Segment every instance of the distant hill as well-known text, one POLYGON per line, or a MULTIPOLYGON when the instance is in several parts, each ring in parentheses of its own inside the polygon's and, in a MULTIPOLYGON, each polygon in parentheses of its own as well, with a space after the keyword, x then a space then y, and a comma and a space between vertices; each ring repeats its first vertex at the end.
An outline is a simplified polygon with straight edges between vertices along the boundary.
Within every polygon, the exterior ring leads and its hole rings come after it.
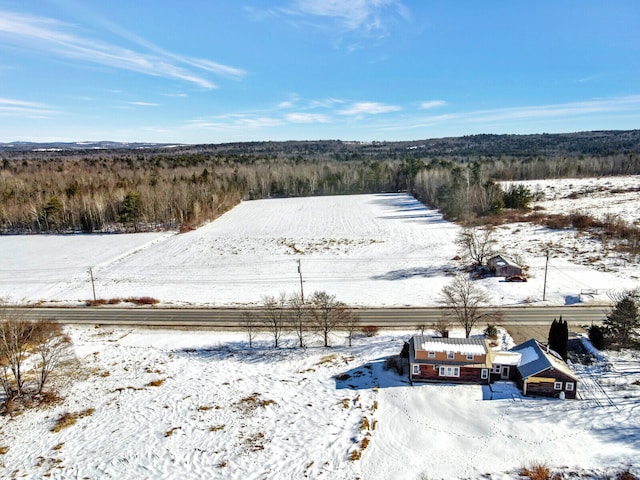
POLYGON ((217 155, 252 155, 276 157, 331 158, 341 160, 369 158, 387 158, 453 156, 472 156, 495 157, 503 155, 516 157, 539 156, 576 156, 583 155, 604 156, 613 154, 640 153, 640 130, 623 131, 599 131, 553 134, 507 135, 486 134, 410 141, 368 142, 354 142, 335 140, 269 142, 247 142, 193 145, 148 143, 127 143, 104 141, 95 142, 39 143, 24 142, 0 143, 0 152, 55 152, 86 153, 93 151, 143 150, 149 153, 203 153, 217 155))

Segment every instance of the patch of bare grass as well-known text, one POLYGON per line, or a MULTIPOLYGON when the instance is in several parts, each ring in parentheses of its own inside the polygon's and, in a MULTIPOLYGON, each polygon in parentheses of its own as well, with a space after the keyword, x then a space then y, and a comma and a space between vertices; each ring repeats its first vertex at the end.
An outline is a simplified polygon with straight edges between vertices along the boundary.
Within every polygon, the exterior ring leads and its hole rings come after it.
POLYGON ((165 437, 170 437, 176 430, 181 429, 181 427, 173 427, 164 434, 165 437))
POLYGON ((526 477, 531 480, 549 480, 552 478, 550 469, 546 465, 542 464, 536 464, 530 467, 523 467, 519 473, 520 476, 526 477))
POLYGON ((225 426, 226 425, 216 425, 209 427, 209 429, 210 432, 215 432, 219 431, 224 430, 225 426))
POLYGON ((0 448, 0 455, 4 455, 9 451, 9 447, 7 446, 3 446, 1 447, 0 448))
POLYGON ((258 408, 263 408, 267 407, 271 405, 278 405, 274 400, 267 399, 263 399, 259 393, 255 393, 251 395, 243 398, 237 402, 236 401, 235 407, 244 413, 248 413, 258 408))
POLYGON ((93 408, 89 408, 79 412, 66 412, 61 415, 56 421, 54 425, 50 431, 56 433, 76 423, 77 420, 91 415, 94 413, 95 409, 93 408))
POLYGON ((148 387, 158 387, 162 385, 164 383, 165 379, 156 379, 158 380, 151 381, 145 385, 148 387))

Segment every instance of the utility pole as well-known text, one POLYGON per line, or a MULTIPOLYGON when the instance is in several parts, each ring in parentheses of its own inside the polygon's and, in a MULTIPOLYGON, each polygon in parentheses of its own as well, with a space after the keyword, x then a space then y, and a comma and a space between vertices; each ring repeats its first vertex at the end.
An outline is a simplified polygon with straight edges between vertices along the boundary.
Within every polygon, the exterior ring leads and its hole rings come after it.
POLYGON ((549 250, 547 250, 546 253, 545 272, 544 277, 543 296, 543 301, 547 300, 546 299, 546 292, 547 276, 549 257, 549 250))
POLYGON ((303 282, 301 268, 301 260, 299 259, 297 260, 298 266, 298 271, 300 279, 301 299, 302 303, 304 303, 304 299, 303 282))
POLYGON ((95 304, 96 301, 96 297, 95 288, 94 279, 91 266, 90 268, 89 266, 89 271, 91 279, 92 288, 93 294, 93 298, 95 304))

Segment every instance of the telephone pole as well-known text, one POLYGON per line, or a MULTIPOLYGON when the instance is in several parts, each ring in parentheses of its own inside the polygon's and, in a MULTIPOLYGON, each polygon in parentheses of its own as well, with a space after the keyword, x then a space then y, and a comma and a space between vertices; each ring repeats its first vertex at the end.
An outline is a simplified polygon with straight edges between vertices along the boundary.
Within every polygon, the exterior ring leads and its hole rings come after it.
POLYGON ((92 288, 93 294, 93 298, 95 304, 96 301, 96 297, 94 279, 92 269, 93 268, 89 267, 89 271, 91 279, 92 288))
POLYGON ((549 257, 549 250, 547 250, 546 253, 545 271, 544 276, 543 296, 543 301, 547 300, 546 299, 546 292, 547 276, 549 257))
POLYGON ((297 260, 298 266, 298 271, 300 279, 301 299, 302 303, 304 303, 304 299, 303 282, 301 268, 301 260, 299 259, 297 260))

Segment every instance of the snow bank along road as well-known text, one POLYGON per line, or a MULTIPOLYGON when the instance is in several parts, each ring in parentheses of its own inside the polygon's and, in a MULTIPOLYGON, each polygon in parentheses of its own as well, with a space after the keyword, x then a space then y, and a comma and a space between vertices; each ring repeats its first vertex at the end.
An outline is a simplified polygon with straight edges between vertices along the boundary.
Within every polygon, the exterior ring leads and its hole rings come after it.
MULTIPOLYGON (((223 327, 242 327, 245 322, 241 316, 248 309, 203 309, 131 308, 108 308, 26 308, 17 310, 30 319, 46 318, 65 324, 90 324, 144 326, 182 326, 223 327)), ((502 309, 503 320, 498 323, 503 325, 518 324, 526 325, 549 324, 552 319, 561 316, 570 323, 582 325, 600 322, 606 314, 606 306, 569 306, 535 307, 513 307, 502 309)), ((375 325, 386 328, 413 328, 421 324, 433 324, 442 318, 444 308, 379 308, 371 309, 357 308, 353 310, 358 316, 361 325, 375 325)), ((255 312, 258 319, 260 310, 254 308, 250 310, 255 312)))

